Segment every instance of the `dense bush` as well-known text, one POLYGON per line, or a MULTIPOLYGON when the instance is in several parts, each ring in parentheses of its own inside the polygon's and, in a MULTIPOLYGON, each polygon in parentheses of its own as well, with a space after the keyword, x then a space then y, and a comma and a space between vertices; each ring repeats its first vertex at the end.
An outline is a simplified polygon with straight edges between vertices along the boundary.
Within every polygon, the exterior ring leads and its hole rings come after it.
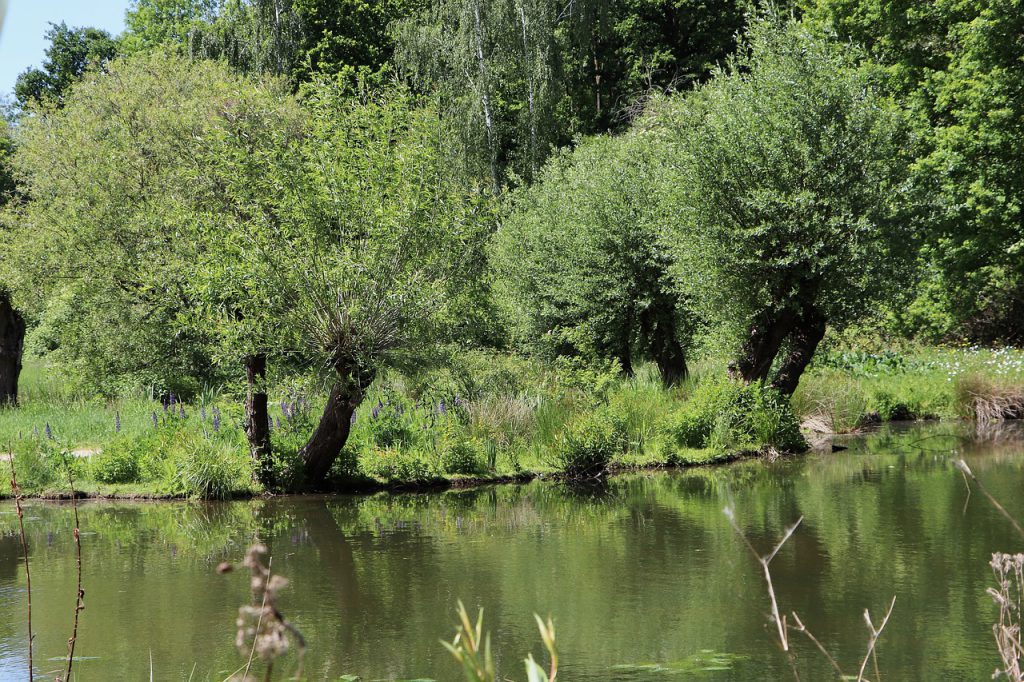
POLYGON ((140 461, 142 454, 138 445, 138 439, 128 438, 118 438, 104 447, 102 451, 92 456, 90 463, 90 470, 93 478, 98 482, 114 484, 123 483, 132 483, 140 481, 142 472, 140 461))
POLYGON ((615 456, 625 452, 628 446, 628 439, 625 423, 607 409, 599 409, 590 413, 586 413, 570 424, 564 433, 554 452, 554 461, 557 467, 571 477, 580 477, 598 475, 605 471, 615 456))
POLYGON ((788 398, 771 388, 756 382, 748 385, 726 380, 709 380, 700 384, 693 395, 667 424, 666 433, 670 446, 695 449, 706 448, 718 451, 736 451, 769 448, 784 452, 801 452, 808 448, 788 398))

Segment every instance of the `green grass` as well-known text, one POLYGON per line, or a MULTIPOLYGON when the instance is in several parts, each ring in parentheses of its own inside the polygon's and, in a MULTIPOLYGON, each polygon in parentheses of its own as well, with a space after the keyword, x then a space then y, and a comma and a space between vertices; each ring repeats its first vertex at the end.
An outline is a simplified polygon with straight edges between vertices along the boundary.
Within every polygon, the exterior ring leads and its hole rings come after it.
MULTIPOLYGON (((331 474, 339 488, 358 481, 389 485, 469 479, 486 480, 549 472, 701 464, 770 446, 785 450, 797 449, 788 408, 765 392, 734 389, 721 379, 721 363, 705 363, 705 374, 666 391, 653 366, 641 366, 634 378, 622 378, 611 367, 593 368, 570 362, 546 363, 508 355, 469 352, 444 369, 415 374, 383 373, 357 411, 347 448, 331 474)), ((72 461, 79 488, 93 494, 216 497, 255 493, 239 401, 214 392, 172 409, 141 395, 107 402, 78 394, 70 384, 37 363, 25 368, 21 407, 0 410, 0 451, 14 450, 24 489, 40 495, 64 486, 66 462, 72 461), (98 453, 86 458, 64 456, 82 450, 98 453), (215 430, 214 411, 221 415, 215 430)), ((875 420, 947 418, 974 414, 979 393, 989 392, 1003 400, 1024 394, 1024 352, 926 348, 898 354, 825 352, 807 373, 792 401, 793 413, 827 431, 846 432, 875 420)), ((275 468, 283 488, 299 485, 295 455, 313 429, 322 405, 314 390, 307 397, 292 383, 271 392, 275 468)))

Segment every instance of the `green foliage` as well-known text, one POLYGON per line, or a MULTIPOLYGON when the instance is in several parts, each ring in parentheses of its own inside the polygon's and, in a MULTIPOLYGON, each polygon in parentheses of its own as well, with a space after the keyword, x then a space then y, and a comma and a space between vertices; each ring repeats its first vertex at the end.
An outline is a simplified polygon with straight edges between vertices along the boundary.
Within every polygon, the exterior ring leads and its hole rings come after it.
POLYGON ((92 456, 89 463, 91 475, 97 482, 114 484, 123 483, 133 483, 141 480, 141 471, 140 462, 141 454, 134 439, 126 438, 118 438, 105 446, 102 451, 92 456))
POLYGON ((682 376, 687 370, 684 351, 694 326, 685 297, 678 294, 669 274, 672 259, 661 243, 659 209, 653 188, 659 168, 644 147, 651 139, 639 135, 619 138, 601 137, 588 139, 572 151, 559 154, 546 165, 533 186, 514 195, 508 215, 493 239, 492 260, 497 276, 496 291, 509 312, 518 341, 525 346, 557 354, 582 356, 587 359, 618 360, 623 370, 631 374, 634 360, 655 359, 670 382, 682 376))
POLYGON ((22 107, 37 104, 50 103, 58 106, 63 103, 66 93, 75 82, 80 79, 89 67, 102 66, 117 55, 117 42, 105 31, 93 28, 70 28, 62 21, 60 24, 51 24, 44 36, 50 43, 45 52, 46 56, 42 68, 31 68, 20 74, 14 88, 15 97, 22 107))
POLYGON ((491 0, 439 0, 395 24, 397 71, 420 89, 435 92, 444 104, 446 116, 455 122, 467 174, 491 178, 496 188, 508 181, 532 180, 552 150, 570 144, 576 136, 625 128, 649 93, 672 89, 706 77, 714 66, 733 49, 737 32, 742 28, 747 3, 740 0, 623 0, 576 0, 568 5, 558 0, 532 0, 518 4, 491 0))
POLYGON ((571 477, 589 477, 603 474, 615 457, 626 451, 629 443, 624 423, 620 417, 607 408, 602 408, 581 416, 568 425, 553 453, 553 460, 557 467, 571 477))
MULTIPOLYGON (((903 281, 914 240, 908 223, 899 219, 907 201, 907 128, 901 109, 873 84, 868 71, 858 67, 858 51, 819 30, 769 11, 753 19, 740 49, 711 80, 687 95, 670 98, 656 106, 651 123, 675 143, 680 175, 665 174, 666 200, 674 204, 679 220, 673 233, 679 274, 706 314, 719 323, 745 329, 750 338, 763 333, 791 334, 810 329, 815 319, 840 327, 861 317, 903 281), (804 321, 792 326, 782 323, 792 315, 804 321)), ((778 349, 764 360, 770 365, 778 349)))
POLYGON ((807 445, 799 429, 799 423, 787 398, 771 388, 758 383, 747 384, 724 380, 707 380, 700 383, 688 402, 683 405, 667 426, 668 442, 677 448, 708 449, 720 452, 733 452, 771 448, 782 452, 793 453, 806 451, 807 445))

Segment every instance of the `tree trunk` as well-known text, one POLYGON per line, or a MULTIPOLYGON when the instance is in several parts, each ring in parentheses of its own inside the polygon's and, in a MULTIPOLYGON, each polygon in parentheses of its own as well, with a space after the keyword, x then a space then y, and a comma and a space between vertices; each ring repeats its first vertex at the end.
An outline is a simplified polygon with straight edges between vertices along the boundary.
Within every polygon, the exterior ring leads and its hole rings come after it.
POLYGON ((300 451, 299 455, 302 461, 306 485, 314 488, 322 486, 332 466, 340 454, 350 433, 352 417, 363 397, 365 389, 373 380, 373 372, 357 373, 338 369, 339 377, 332 387, 319 424, 310 438, 300 451))
POLYGON ((813 306, 808 305, 801 314, 790 336, 790 351, 782 363, 773 380, 772 387, 786 395, 792 395, 796 389, 801 376, 812 359, 814 354, 826 331, 826 320, 823 314, 813 306))
POLYGON ((622 372, 624 376, 631 378, 636 374, 632 363, 630 346, 627 340, 620 348, 618 360, 619 360, 622 372))
POLYGON ((784 341, 794 329, 797 317, 795 312, 788 309, 780 311, 768 311, 761 314, 756 318, 751 326, 747 341, 743 344, 739 357, 730 366, 730 373, 734 378, 738 378, 747 383, 766 380, 784 341))
POLYGON ((672 328, 658 334, 664 337, 657 339, 654 351, 654 357, 659 369, 663 384, 667 387, 674 386, 688 378, 689 374, 684 350, 672 328))
POLYGON ((13 306, 7 293, 0 291, 0 406, 9 404, 16 405, 18 398, 18 382, 21 369, 26 327, 24 320, 20 314, 13 306))
POLYGON ((271 440, 268 405, 268 396, 266 392, 266 356, 261 353, 244 358, 247 383, 247 392, 245 404, 245 431, 249 444, 250 452, 255 464, 255 474, 258 481, 265 486, 273 485, 270 457, 271 451, 271 440))

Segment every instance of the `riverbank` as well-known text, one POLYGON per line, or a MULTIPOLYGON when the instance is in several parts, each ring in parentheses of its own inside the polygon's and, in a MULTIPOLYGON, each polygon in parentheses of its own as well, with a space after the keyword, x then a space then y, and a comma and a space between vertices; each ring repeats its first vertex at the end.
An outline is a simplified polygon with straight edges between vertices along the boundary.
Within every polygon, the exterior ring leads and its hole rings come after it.
MULTIPOLYGON (((351 437, 322 489, 339 492, 442 489, 556 477, 587 478, 599 471, 711 464, 753 452, 799 452, 822 434, 852 432, 880 422, 1013 416, 1014 399, 1024 406, 1024 352, 1004 350, 928 349, 901 353, 825 352, 805 375, 791 402, 758 387, 743 388, 723 380, 724 368, 712 362, 697 365, 690 380, 665 389, 653 367, 641 367, 633 378, 622 377, 615 366, 592 368, 566 362, 545 363, 502 354, 470 353, 441 369, 414 375, 389 373, 376 382, 353 419, 351 437), (1012 407, 1004 415, 978 411, 999 402, 1012 407)), ((56 497, 67 495, 69 473, 77 489, 90 497, 144 499, 249 497, 308 488, 296 473, 297 454, 321 410, 315 378, 275 386, 270 412, 275 488, 254 486, 239 397, 227 390, 180 397, 170 393, 158 400, 140 396, 106 401, 81 396, 36 367, 30 370, 21 408, 0 410, 0 451, 12 451, 22 490, 29 495, 56 497)), ((0 484, 0 495, 10 495, 9 483, 0 484)))

